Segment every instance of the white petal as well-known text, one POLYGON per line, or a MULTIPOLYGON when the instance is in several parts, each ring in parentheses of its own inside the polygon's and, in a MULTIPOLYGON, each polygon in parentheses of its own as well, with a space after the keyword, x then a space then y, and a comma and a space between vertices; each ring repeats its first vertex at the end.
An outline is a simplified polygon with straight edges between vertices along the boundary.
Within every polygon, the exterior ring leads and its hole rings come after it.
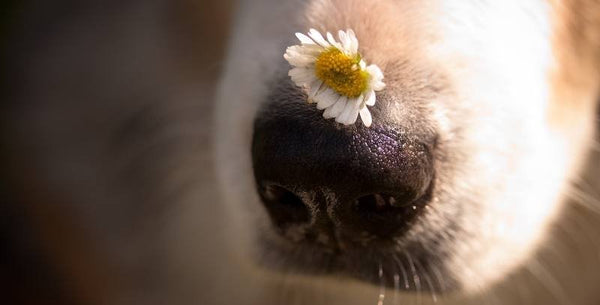
POLYGON ((349 52, 350 40, 347 35, 346 32, 340 30, 338 33, 339 38, 342 45, 342 51, 347 54, 351 53, 349 52))
POLYGON ((338 38, 341 44, 342 43, 343 45, 345 38, 346 40, 346 33, 344 31, 340 30, 338 32, 338 38))
POLYGON ((356 105, 359 103, 354 103, 353 106, 349 112, 341 119, 340 118, 340 123, 347 125, 350 125, 355 123, 357 119, 359 112, 360 107, 356 105))
POLYGON ((293 45, 295 46, 291 46, 286 49, 286 53, 290 54, 296 54, 315 57, 316 58, 323 50, 324 49, 320 46, 316 45, 293 45))
POLYGON ((383 78, 383 74, 379 67, 376 65, 372 64, 366 67, 366 71, 370 74, 372 78, 378 80, 382 80, 383 78))
POLYGON ((383 90, 385 88, 386 84, 380 81, 378 82, 373 83, 370 85, 373 90, 378 91, 383 90))
POLYGON ((294 82, 295 83, 300 86, 309 84, 316 79, 316 77, 311 69, 303 68, 292 68, 288 73, 288 74, 294 82))
POLYGON ((308 68, 304 68, 294 67, 296 68, 292 68, 288 73, 289 76, 294 77, 299 77, 303 78, 311 76, 314 76, 313 71, 313 69, 308 68))
POLYGON ((333 106, 326 108, 322 115, 325 119, 329 119, 334 117, 336 117, 331 114, 335 106, 339 103, 339 98, 338 100, 333 106))
POLYGON ((331 106, 338 100, 339 96, 339 95, 329 88, 328 88, 319 93, 314 99, 318 101, 317 108, 317 109, 322 110, 327 108, 331 106))
POLYGON ((361 109, 359 113, 360 113, 361 119, 363 123, 366 127, 370 127, 372 123, 372 117, 367 107, 365 107, 361 109))
POLYGON ((354 124, 357 120, 359 113, 359 109, 357 108, 353 108, 353 110, 349 117, 348 118, 346 122, 347 126, 348 125, 354 124))
POLYGON ((363 104, 364 98, 365 97, 361 94, 356 100, 354 104, 354 106, 352 114, 350 118, 351 119, 351 123, 349 124, 353 124, 355 123, 359 113, 360 109, 365 108, 363 104))
POLYGON ((310 83, 309 88, 309 92, 308 96, 309 102, 312 102, 311 99, 312 101, 319 90, 320 90, 323 84, 323 82, 319 79, 315 79, 314 81, 310 83))
POLYGON ((379 91, 386 87, 385 86, 385 85, 382 80, 383 80, 383 74, 381 70, 375 65, 368 65, 366 69, 370 76, 369 86, 375 91, 379 91))
POLYGON ((381 70, 377 65, 371 64, 372 65, 368 65, 365 70, 370 74, 373 79, 381 81, 383 78, 383 74, 381 70))
POLYGON ((310 37, 316 42, 320 45, 326 48, 329 47, 330 47, 330 45, 317 30, 313 29, 310 29, 309 34, 310 37))
POLYGON ((315 57, 321 52, 311 52, 316 48, 313 46, 301 46, 295 45, 297 46, 291 46, 286 49, 286 53, 290 55, 310 56, 315 57))
POLYGON ((369 106, 373 106, 375 104, 376 100, 376 96, 374 91, 373 90, 369 90, 366 94, 365 99, 365 105, 369 106))
POLYGON ((364 70, 366 67, 366 63, 365 61, 361 59, 359 63, 360 68, 364 70))
POLYGON ((301 43, 305 44, 314 45, 316 44, 313 40, 304 34, 302 33, 298 33, 298 32, 295 34, 297 38, 301 41, 301 43))
POLYGON ((358 51, 358 41, 353 30, 349 29, 347 31, 347 35, 349 39, 350 42, 349 47, 351 54, 356 54, 358 51))
POLYGON ((305 67, 310 65, 314 63, 316 59, 316 58, 310 56, 302 55, 296 53, 292 51, 289 52, 285 54, 284 53, 284 57, 291 65, 299 67, 305 67))
POLYGON ((339 42, 338 43, 330 32, 327 32, 326 34, 328 42, 332 45, 336 47, 338 49, 342 49, 342 45, 339 42))
POLYGON ((352 98, 354 99, 349 99, 348 102, 340 115, 336 117, 336 122, 348 125, 347 121, 348 122, 352 120, 352 115, 355 111, 356 108, 356 114, 358 114, 358 109, 359 107, 357 105, 359 102, 357 98, 352 98))
POLYGON ((344 109, 348 101, 348 100, 345 96, 340 96, 337 101, 334 105, 326 109, 324 113, 323 112, 323 117, 327 119, 337 117, 344 109))

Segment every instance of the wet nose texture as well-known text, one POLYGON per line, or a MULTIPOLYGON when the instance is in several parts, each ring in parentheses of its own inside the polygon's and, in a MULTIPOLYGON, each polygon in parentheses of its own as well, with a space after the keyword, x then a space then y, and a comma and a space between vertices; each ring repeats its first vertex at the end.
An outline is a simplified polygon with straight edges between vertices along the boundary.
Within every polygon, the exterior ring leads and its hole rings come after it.
POLYGON ((294 103, 285 106, 274 104, 261 111, 255 120, 252 149, 254 171, 259 193, 274 225, 282 229, 295 224, 326 223, 347 235, 374 235, 384 238, 397 236, 407 228, 423 206, 428 202, 434 174, 433 159, 434 136, 418 136, 399 126, 376 121, 369 129, 359 122, 352 126, 342 126, 331 120, 325 120, 312 104, 294 103), (321 202, 311 201, 301 194, 320 194, 321 202), (315 218, 329 218, 324 221, 315 218))

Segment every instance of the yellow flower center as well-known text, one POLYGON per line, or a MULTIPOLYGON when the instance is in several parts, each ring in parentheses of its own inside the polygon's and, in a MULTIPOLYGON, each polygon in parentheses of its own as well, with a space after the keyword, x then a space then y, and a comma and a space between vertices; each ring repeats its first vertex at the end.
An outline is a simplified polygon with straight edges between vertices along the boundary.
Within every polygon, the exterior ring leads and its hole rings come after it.
POLYGON ((330 48, 319 55, 315 64, 315 72, 317 77, 336 92, 341 95, 353 98, 357 97, 364 92, 367 87, 368 81, 368 73, 360 68, 359 63, 361 59, 359 55, 355 57, 350 57, 345 54, 336 48, 330 48))

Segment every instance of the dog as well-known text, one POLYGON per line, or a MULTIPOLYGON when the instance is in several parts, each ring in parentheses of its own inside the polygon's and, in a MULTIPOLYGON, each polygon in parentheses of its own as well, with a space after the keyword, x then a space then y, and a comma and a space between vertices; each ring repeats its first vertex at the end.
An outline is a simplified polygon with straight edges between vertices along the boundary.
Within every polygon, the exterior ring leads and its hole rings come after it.
MULTIPOLYGON (((38 264, 51 267, 48 276, 63 279, 56 289, 74 303, 331 304, 594 304, 598 303, 600 247, 594 233, 600 229, 596 130, 600 75, 600 4, 590 0, 538 1, 445 1, 241 0, 235 10, 222 66, 214 63, 228 24, 190 2, 81 3, 51 14, 36 3, 32 10, 50 19, 24 18, 27 28, 14 30, 10 67, 12 104, 5 113, 10 180, 16 198, 28 207, 16 235, 31 242, 47 258, 38 264), (342 125, 325 119, 287 75, 290 67, 283 57, 286 47, 297 43, 294 34, 314 28, 324 33, 352 29, 358 38, 360 55, 383 70, 386 88, 378 94, 371 127, 342 125)), ((215 11, 228 11, 229 7, 207 3, 215 11)))

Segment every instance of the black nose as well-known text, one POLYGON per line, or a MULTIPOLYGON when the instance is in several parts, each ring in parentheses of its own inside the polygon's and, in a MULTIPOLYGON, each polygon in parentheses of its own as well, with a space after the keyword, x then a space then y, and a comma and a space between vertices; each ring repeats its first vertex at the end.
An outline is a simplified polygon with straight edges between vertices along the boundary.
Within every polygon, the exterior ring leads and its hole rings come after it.
POLYGON ((375 236, 381 238, 390 238, 402 233, 428 201, 434 172, 432 151, 434 144, 433 137, 414 134, 400 125, 375 121, 371 127, 365 127, 359 122, 352 126, 339 125, 332 120, 325 120, 313 106, 301 102, 284 106, 278 104, 270 105, 258 115, 255 121, 252 149, 254 172, 259 194, 275 226, 284 231, 291 227, 304 227, 303 235, 320 235, 324 232, 340 232, 344 236, 375 236))

